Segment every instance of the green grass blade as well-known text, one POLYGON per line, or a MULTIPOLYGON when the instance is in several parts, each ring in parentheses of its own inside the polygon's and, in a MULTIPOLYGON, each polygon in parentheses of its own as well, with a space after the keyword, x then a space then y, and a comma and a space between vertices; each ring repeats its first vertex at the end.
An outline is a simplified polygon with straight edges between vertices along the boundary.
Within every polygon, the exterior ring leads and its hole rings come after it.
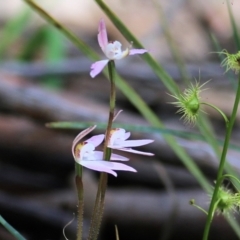
POLYGON ((25 238, 15 229, 0 215, 0 222, 13 236, 18 240, 26 240, 26 238, 25 238))
POLYGON ((228 12, 229 15, 232 28, 234 40, 235 40, 235 43, 237 47, 238 51, 240 51, 240 40, 238 32, 238 28, 237 27, 236 22, 233 15, 230 2, 228 1, 230 0, 226 0, 227 4, 228 12))
MULTIPOLYGON (((63 36, 54 28, 53 28, 49 25, 45 27, 44 32, 45 36, 44 47, 44 58, 45 62, 52 63, 60 61, 64 58, 65 54, 63 40, 63 36)), ((48 87, 54 89, 58 89, 62 87, 63 85, 63 81, 60 77, 56 77, 50 76, 45 78, 44 79, 44 84, 48 87)))
MULTIPOLYGON (((221 54, 220 53, 222 50, 222 49, 217 39, 213 33, 212 32, 209 34, 212 41, 213 45, 215 48, 217 53, 219 53, 219 54, 218 55, 221 62, 223 61, 225 57, 223 56, 225 55, 221 54)), ((236 74, 235 76, 232 71, 229 71, 225 73, 227 76, 227 77, 231 83, 232 87, 234 90, 235 92, 237 88, 236 74)))
MULTIPOLYGON (((161 134, 170 135, 174 137, 182 138, 182 139, 198 141, 207 142, 205 138, 205 137, 198 133, 184 131, 176 130, 165 128, 160 128, 149 126, 136 125, 117 123, 113 123, 113 127, 116 128, 123 128, 127 130, 132 132, 149 133, 157 133, 161 134)), ((105 124, 107 123, 95 122, 51 122, 46 124, 46 127, 52 128, 67 129, 84 129, 89 127, 96 124, 98 129, 105 130, 107 125, 105 124)), ((230 144, 230 149, 240 152, 240 146, 235 144, 230 144)), ((223 141, 221 140, 217 140, 218 146, 221 147, 223 146, 223 141)))
POLYGON ((20 35, 26 27, 26 25, 27 25, 31 15, 31 13, 29 10, 29 9, 24 8, 19 14, 7 23, 1 33, 0 53, 0 59, 2 59, 5 53, 9 47, 20 35))
POLYGON ((164 33, 165 38, 171 52, 172 56, 178 67, 181 78, 187 84, 189 84, 190 77, 185 66, 185 64, 181 56, 180 51, 176 43, 169 30, 168 22, 163 9, 160 2, 161 1, 153 0, 153 2, 155 5, 157 10, 158 10, 160 22, 164 33))
POLYGON ((42 27, 38 29, 34 33, 28 40, 25 44, 20 54, 19 55, 18 59, 21 61, 29 61, 33 60, 36 53, 42 46, 44 41, 45 35, 44 31, 44 27, 42 27))

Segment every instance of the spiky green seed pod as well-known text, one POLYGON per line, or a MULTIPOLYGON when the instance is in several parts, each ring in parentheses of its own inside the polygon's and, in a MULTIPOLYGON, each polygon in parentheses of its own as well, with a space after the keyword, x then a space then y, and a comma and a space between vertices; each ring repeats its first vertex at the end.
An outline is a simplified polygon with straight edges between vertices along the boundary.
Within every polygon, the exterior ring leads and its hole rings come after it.
POLYGON ((233 203, 232 199, 234 195, 231 191, 222 187, 219 190, 217 198, 217 203, 216 210, 222 213, 229 212, 235 209, 234 203, 233 203))
POLYGON ((240 51, 239 51, 235 54, 231 54, 229 53, 225 50, 223 50, 223 51, 219 53, 222 54, 226 55, 226 58, 222 61, 221 65, 224 67, 226 67, 226 72, 230 70, 230 69, 234 71, 236 72, 234 73, 238 73, 240 69, 240 51))
POLYGON ((238 193, 233 193, 233 191, 221 186, 219 189, 218 193, 215 207, 215 211, 218 213, 227 214, 237 212, 238 209, 240 205, 240 194, 238 193))
POLYGON ((176 96, 170 95, 173 97, 176 99, 177 99, 177 101, 172 103, 173 104, 180 109, 176 112, 182 114, 181 120, 182 118, 186 124, 194 125, 197 119, 200 108, 200 96, 199 94, 203 85, 200 85, 199 82, 196 82, 194 86, 192 83, 191 83, 190 87, 184 90, 183 94, 178 95, 180 96, 176 96))

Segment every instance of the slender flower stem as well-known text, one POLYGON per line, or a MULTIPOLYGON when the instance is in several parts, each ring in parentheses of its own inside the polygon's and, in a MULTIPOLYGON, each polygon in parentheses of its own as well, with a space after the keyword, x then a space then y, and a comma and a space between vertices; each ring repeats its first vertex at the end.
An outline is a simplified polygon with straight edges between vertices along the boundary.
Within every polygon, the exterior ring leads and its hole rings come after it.
POLYGON ((238 85, 234 104, 230 120, 228 125, 223 148, 219 166, 218 170, 216 183, 212 198, 209 209, 206 223, 203 236, 203 240, 207 240, 208 238, 211 223, 214 213, 215 208, 215 204, 217 200, 217 196, 220 186, 222 182, 222 178, 226 157, 226 156, 233 127, 236 118, 240 96, 240 74, 238 80, 238 85))
POLYGON ((76 175, 75 180, 78 196, 78 214, 77 223, 78 221, 77 228, 77 240, 82 240, 83 222, 84 203, 84 194, 82 178, 82 166, 77 163, 75 163, 75 171, 76 175))
POLYGON ((224 119, 227 127, 228 127, 229 120, 228 119, 224 113, 217 107, 213 105, 206 102, 202 102, 200 103, 208 106, 211 107, 220 113, 224 119))
MULTIPOLYGON (((88 240, 97 240, 97 239, 99 232, 103 214, 104 206, 105 192, 106 194, 108 176, 105 172, 101 173, 98 188, 98 190, 95 202, 89 233, 88 240)), ((114 76, 115 69, 115 65, 114 61, 109 61, 108 65, 110 84, 111 88, 110 93, 110 107, 109 114, 108 123, 105 136, 104 149, 104 160, 109 161, 110 159, 111 153, 111 149, 107 148, 108 142, 108 140, 110 136, 110 132, 112 128, 112 124, 114 117, 115 102, 116 96, 116 90, 114 76)))
POLYGON ((105 138, 106 140, 104 144, 104 152, 106 158, 106 151, 108 143, 108 140, 110 136, 110 132, 112 128, 112 124, 114 116, 115 105, 116 97, 116 88, 114 79, 114 75, 115 65, 114 61, 109 61, 108 65, 109 75, 110 83, 111 87, 110 92, 110 99, 109 108, 110 106, 109 114, 108 123, 106 131, 106 136, 105 138))

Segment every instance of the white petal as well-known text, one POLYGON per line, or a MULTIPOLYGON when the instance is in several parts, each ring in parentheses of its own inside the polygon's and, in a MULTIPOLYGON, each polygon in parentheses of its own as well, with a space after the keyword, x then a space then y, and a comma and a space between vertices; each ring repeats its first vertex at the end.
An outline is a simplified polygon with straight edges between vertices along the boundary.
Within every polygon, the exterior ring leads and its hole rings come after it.
POLYGON ((112 171, 113 170, 128 171, 135 172, 137 171, 133 168, 124 164, 120 163, 111 162, 107 161, 82 161, 78 163, 81 164, 83 166, 96 171, 105 172, 109 173, 115 176, 117 176, 116 172, 112 171))
POLYGON ((72 146, 72 153, 74 157, 74 152, 76 144, 85 136, 96 128, 96 125, 92 126, 82 131, 77 135, 73 141, 72 146))
POLYGON ((89 169, 101 172, 106 172, 111 174, 115 176, 116 178, 117 174, 117 173, 113 171, 109 168, 107 168, 103 165, 102 164, 101 165, 102 161, 81 161, 80 164, 81 165, 89 169))
POLYGON ((103 160, 103 151, 94 151, 95 159, 92 160, 103 160))
POLYGON ((92 64, 91 67, 90 76, 93 78, 100 73, 107 64, 109 62, 108 58, 107 60, 104 60, 98 61, 92 64))
POLYGON ((98 161, 100 162, 99 165, 104 166, 107 168, 114 170, 126 171, 130 171, 135 172, 137 171, 133 168, 127 165, 120 163, 115 162, 103 161, 98 161))
POLYGON ((103 134, 98 134, 100 135, 96 135, 85 141, 85 142, 93 144, 95 147, 99 146, 102 142, 104 138, 105 135, 103 134))
POLYGON ((154 154, 153 153, 145 152, 140 151, 129 148, 122 148, 117 150, 128 152, 129 152, 137 154, 149 156, 153 156, 154 154))
POLYGON ((131 133, 130 132, 126 132, 124 136, 124 140, 128 139, 130 137, 131 133))
POLYGON ((129 55, 129 49, 128 48, 124 51, 119 52, 114 55, 114 60, 119 60, 129 55))
POLYGON ((125 161, 128 161, 129 159, 123 156, 116 154, 112 153, 111 156, 111 160, 125 161))
POLYGON ((153 142, 155 140, 146 139, 142 139, 144 140, 127 140, 121 143, 122 147, 133 147, 142 146, 153 142))
POLYGON ((145 49, 131 49, 129 53, 129 55, 142 54, 143 54, 149 51, 145 49))
MULTIPOLYGON (((116 154, 112 153, 111 155, 111 159, 109 160, 116 161, 128 161, 129 159, 123 156, 116 154)), ((103 152, 101 151, 94 151, 95 159, 92 160, 102 160, 103 158, 103 152)))

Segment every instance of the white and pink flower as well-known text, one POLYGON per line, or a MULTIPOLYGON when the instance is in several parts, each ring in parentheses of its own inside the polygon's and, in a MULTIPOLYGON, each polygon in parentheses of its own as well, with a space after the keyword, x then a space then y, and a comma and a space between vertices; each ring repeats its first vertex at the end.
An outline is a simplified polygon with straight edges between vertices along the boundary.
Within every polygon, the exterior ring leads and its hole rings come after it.
POLYGON ((90 76, 93 78, 100 73, 110 60, 118 60, 123 58, 129 55, 142 54, 146 53, 148 51, 144 49, 133 49, 127 48, 126 50, 122 51, 121 49, 122 45, 121 43, 117 41, 109 42, 108 39, 106 27, 105 23, 103 19, 101 19, 99 23, 98 32, 98 42, 104 54, 106 55, 107 59, 105 60, 98 61, 94 63, 91 65, 91 69, 90 76))
POLYGON ((111 156, 110 161, 105 161, 103 158, 103 152, 101 151, 95 151, 95 148, 101 144, 104 139, 105 134, 102 134, 94 136, 87 140, 79 143, 80 140, 93 130, 95 129, 96 125, 91 127, 90 127, 79 133, 75 139, 74 140, 72 146, 72 153, 74 158, 76 162, 85 167, 95 171, 104 172, 117 176, 117 173, 112 170, 116 170, 136 172, 137 171, 133 168, 124 164, 116 162, 112 162, 113 160, 122 161, 128 161, 129 159, 119 155, 115 154, 111 154, 111 156))
POLYGON ((126 132, 125 129, 121 128, 114 128, 116 129, 112 129, 110 133, 110 137, 108 141, 108 146, 109 148, 118 150, 144 155, 151 156, 155 155, 153 153, 145 152, 140 151, 132 149, 131 147, 136 147, 145 145, 153 142, 154 140, 147 139, 137 140, 127 140, 130 136, 131 133, 130 132, 126 132))

